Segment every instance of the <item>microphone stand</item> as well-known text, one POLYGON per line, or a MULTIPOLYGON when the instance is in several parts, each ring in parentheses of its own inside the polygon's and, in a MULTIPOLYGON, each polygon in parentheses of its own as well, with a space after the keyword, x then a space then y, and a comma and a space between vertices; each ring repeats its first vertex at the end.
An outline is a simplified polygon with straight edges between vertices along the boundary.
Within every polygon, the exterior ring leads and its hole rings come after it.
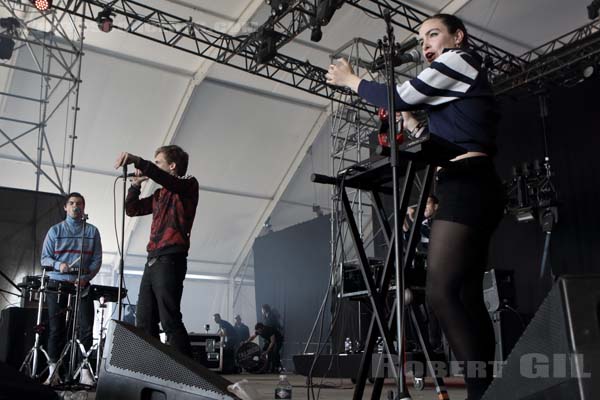
POLYGON ((78 273, 77 271, 76 288, 75 303, 72 315, 72 327, 71 336, 70 357, 68 379, 74 382, 74 371, 76 359, 76 355, 78 350, 77 342, 78 340, 77 335, 78 327, 79 309, 81 298, 81 287, 80 283, 82 271, 84 267, 84 250, 85 232, 87 224, 88 214, 83 214, 81 218, 82 222, 81 244, 78 273))
POLYGON ((123 195, 122 210, 121 233, 121 248, 119 266, 119 282, 117 299, 118 315, 118 320, 122 322, 122 292, 124 277, 123 278, 124 270, 124 260, 125 242, 124 244, 125 236, 125 210, 126 204, 127 182, 127 165, 123 165, 123 195))
POLYGON ((388 118, 391 156, 390 163, 392 171, 393 187, 393 204, 394 210, 393 219, 394 255, 396 293, 396 319, 398 360, 397 391, 396 400, 411 399, 406 387, 406 379, 404 375, 404 318, 404 268, 401 264, 403 248, 401 240, 401 224, 399 212, 400 208, 400 178, 398 150, 398 145, 396 137, 395 98, 396 87, 393 62, 396 55, 395 38, 391 21, 391 14, 387 11, 384 16, 386 24, 388 45, 384 47, 388 96, 388 118))

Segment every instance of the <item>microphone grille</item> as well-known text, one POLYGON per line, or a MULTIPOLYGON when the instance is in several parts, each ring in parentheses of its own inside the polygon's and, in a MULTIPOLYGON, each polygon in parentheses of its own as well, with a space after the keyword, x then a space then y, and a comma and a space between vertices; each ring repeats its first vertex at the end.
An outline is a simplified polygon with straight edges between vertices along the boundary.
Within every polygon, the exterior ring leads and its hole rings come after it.
POLYGON ((406 54, 409 54, 411 56, 412 60, 412 62, 417 63, 417 64, 422 62, 422 55, 420 51, 416 49, 412 49, 406 54))

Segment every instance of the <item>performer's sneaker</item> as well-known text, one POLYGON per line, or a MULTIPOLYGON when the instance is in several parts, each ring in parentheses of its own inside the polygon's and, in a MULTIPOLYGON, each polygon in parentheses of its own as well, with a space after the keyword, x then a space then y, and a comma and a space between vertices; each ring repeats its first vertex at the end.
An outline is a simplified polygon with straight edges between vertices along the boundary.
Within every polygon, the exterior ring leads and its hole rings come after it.
POLYGON ((59 372, 57 371, 57 367, 56 363, 49 363, 48 366, 48 377, 44 383, 42 384, 52 386, 60 384, 61 382, 59 375, 59 372))
POLYGON ((79 383, 83 385, 90 386, 94 386, 96 383, 92 374, 87 368, 82 368, 80 372, 80 378, 79 383))

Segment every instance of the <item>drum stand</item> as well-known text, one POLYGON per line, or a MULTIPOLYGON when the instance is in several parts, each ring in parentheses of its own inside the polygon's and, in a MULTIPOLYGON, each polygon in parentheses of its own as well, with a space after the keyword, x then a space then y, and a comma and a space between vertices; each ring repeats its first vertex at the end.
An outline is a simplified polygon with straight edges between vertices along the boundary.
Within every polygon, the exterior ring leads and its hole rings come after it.
MULTIPOLYGON (((105 311, 107 307, 104 295, 98 299, 99 303, 100 321, 99 337, 98 342, 94 344, 88 353, 90 353, 95 350, 96 352, 96 365, 94 377, 97 381, 99 375, 101 359, 103 352, 104 347, 105 335, 106 328, 104 328, 104 317, 105 311)), ((91 368, 90 366, 90 370, 93 371, 91 368)))
MULTIPOLYGON (((41 375, 37 375, 39 355, 40 351, 46 359, 46 364, 48 364, 50 360, 49 355, 40 343, 41 336, 40 333, 43 329, 41 323, 44 297, 45 293, 45 276, 46 268, 42 266, 42 274, 40 284, 38 291, 39 298, 38 303, 38 309, 35 330, 35 338, 33 347, 29 351, 19 370, 20 372, 24 372, 33 379, 37 379, 41 375)), ((48 365, 42 372, 42 374, 48 369, 48 365)))

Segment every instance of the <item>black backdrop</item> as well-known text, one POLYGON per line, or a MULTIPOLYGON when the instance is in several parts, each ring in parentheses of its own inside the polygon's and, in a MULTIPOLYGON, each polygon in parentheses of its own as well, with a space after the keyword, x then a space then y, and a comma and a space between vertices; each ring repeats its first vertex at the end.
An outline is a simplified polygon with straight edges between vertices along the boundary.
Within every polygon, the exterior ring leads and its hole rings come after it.
MULTIPOLYGON (((257 320, 262 322, 261 305, 267 303, 280 316, 285 336, 282 361, 286 369, 293 370, 291 359, 292 355, 302 353, 328 286, 330 271, 330 216, 322 216, 277 232, 271 233, 256 239, 253 247, 254 259, 257 320)), ((329 308, 325 308, 325 335, 329 332, 329 308)), ((315 351, 315 347, 311 346, 310 351, 315 351)), ((314 336, 313 342, 319 338, 314 336)))
MULTIPOLYGON (((0 270, 14 281, 26 275, 41 274, 40 264, 41 248, 46 234, 50 226, 64 219, 63 195, 0 187, 0 270)), ((18 297, 0 293, 0 310, 12 304, 20 305, 18 297)), ((0 276, 0 288, 13 292, 17 291, 4 278, 0 276)))
MULTIPOLYGON (((599 272, 598 250, 600 243, 600 216, 597 209, 600 199, 600 162, 600 109, 596 100, 600 87, 600 79, 596 77, 571 88, 555 88, 548 91, 548 116, 547 131, 548 153, 555 176, 553 180, 559 196, 559 220, 553 231, 547 268, 551 267, 555 275, 599 272)), ((490 255, 490 267, 515 270, 518 309, 523 313, 533 313, 547 292, 551 284, 548 273, 543 281, 539 276, 544 240, 544 235, 538 223, 519 224, 506 215, 493 239, 490 255)), ((543 160, 544 148, 538 96, 531 94, 523 96, 513 97, 505 96, 500 99, 503 115, 497 142, 499 151, 495 161, 499 173, 503 179, 509 180, 512 174, 511 167, 524 161, 543 160)))

